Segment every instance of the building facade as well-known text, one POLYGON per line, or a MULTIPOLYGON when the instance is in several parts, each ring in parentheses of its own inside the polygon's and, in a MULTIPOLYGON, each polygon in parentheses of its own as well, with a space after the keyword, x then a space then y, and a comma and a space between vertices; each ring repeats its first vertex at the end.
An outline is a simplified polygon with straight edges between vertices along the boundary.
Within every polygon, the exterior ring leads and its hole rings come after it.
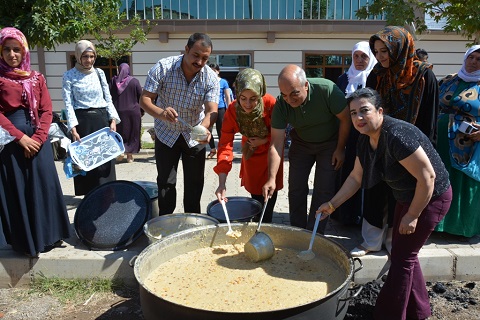
MULTIPOLYGON (((154 25, 145 44, 138 44, 133 48, 131 56, 124 59, 131 65, 132 75, 138 78, 143 85, 147 72, 159 59, 183 53, 188 37, 195 32, 203 32, 209 34, 213 42, 213 51, 209 63, 219 63, 221 70, 221 75, 232 83, 239 70, 248 67, 256 68, 264 74, 267 82, 267 91, 274 96, 278 95, 277 74, 287 64, 297 64, 305 69, 309 77, 324 77, 335 81, 351 64, 351 49, 356 42, 366 40, 386 25, 384 17, 372 17, 368 20, 358 20, 354 15, 359 6, 367 5, 367 0, 180 0, 122 0, 122 11, 129 17, 136 13, 145 19, 150 19, 154 25)), ((431 29, 428 33, 418 36, 416 46, 426 49, 429 54, 429 61, 434 64, 434 72, 438 78, 459 71, 467 41, 457 34, 446 34, 441 30, 431 29)), ((52 51, 40 50, 32 51, 32 63, 36 69, 45 74, 56 112, 64 108, 61 92, 63 73, 72 67, 74 62, 74 43, 59 45, 52 51)), ((116 73, 116 69, 108 59, 98 58, 96 65, 106 71, 108 78, 116 73)))

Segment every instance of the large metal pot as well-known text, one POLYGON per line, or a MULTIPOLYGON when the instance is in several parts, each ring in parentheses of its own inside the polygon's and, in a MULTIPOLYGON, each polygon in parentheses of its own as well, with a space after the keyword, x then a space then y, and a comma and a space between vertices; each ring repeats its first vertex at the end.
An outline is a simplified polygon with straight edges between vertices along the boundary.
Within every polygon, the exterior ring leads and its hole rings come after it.
POLYGON ((187 213, 175 213, 159 216, 158 216, 146 222, 143 228, 145 234, 149 240, 150 244, 161 239, 161 238, 180 231, 200 226, 211 225, 215 225, 219 223, 216 219, 205 214, 187 213))
POLYGON ((132 181, 135 183, 139 185, 144 188, 144 189, 148 194, 150 198, 152 210, 151 211, 151 216, 153 217, 157 217, 159 216, 158 197, 158 186, 156 182, 146 181, 132 181))
MULTIPOLYGON (((135 276, 140 286, 140 298, 143 315, 147 319, 165 319, 169 320, 186 319, 263 319, 344 319, 348 306, 348 300, 359 293, 360 289, 353 295, 349 287, 356 272, 362 268, 361 261, 357 258, 353 259, 345 248, 333 241, 323 236, 317 235, 313 247, 314 254, 326 256, 336 267, 345 280, 339 287, 329 293, 324 297, 313 302, 292 308, 263 312, 221 312, 197 309, 173 303, 153 294, 144 284, 144 279, 162 263, 174 257, 200 248, 231 243, 236 240, 225 235, 228 229, 227 224, 220 224, 216 226, 205 226, 178 232, 152 244, 143 250, 135 262, 134 269, 135 276), (355 261, 359 262, 360 266, 355 270, 355 261)), ((284 247, 300 251, 304 250, 310 239, 311 232, 298 228, 282 225, 264 224, 262 230, 270 236, 277 248, 284 247)), ((236 223, 231 226, 236 230, 241 230, 242 237, 238 240, 246 242, 254 235, 256 228, 256 223, 244 224, 236 223)), ((192 273, 196 269, 192 263, 192 273)))

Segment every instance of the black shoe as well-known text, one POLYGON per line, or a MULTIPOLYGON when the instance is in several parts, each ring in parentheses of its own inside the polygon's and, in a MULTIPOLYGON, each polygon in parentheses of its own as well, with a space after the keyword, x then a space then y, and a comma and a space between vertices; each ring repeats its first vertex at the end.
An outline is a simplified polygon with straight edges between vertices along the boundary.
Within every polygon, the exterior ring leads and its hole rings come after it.
POLYGON ((54 248, 61 247, 63 243, 63 240, 59 240, 54 243, 50 245, 45 246, 43 251, 40 252, 42 253, 46 253, 54 249, 54 248))
POLYGON ((39 257, 39 253, 34 254, 36 255, 32 255, 29 253, 24 253, 26 257, 27 256, 29 258, 37 258, 39 257))

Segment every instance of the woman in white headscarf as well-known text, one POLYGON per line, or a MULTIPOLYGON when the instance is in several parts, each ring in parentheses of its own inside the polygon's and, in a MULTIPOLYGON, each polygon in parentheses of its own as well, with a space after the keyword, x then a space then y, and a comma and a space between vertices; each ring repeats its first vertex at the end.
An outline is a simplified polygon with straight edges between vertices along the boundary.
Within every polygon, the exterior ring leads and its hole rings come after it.
MULTIPOLYGON (((367 78, 377 61, 370 48, 368 41, 362 41, 355 44, 352 50, 352 62, 348 71, 341 75, 337 81, 337 86, 349 97, 352 93, 358 89, 366 87, 367 78)), ((356 194, 344 203, 332 216, 336 219, 341 221, 346 224, 360 224, 362 220, 362 190, 359 190, 356 194)), ((352 125, 346 147, 345 161, 342 167, 340 185, 345 181, 354 166, 356 154, 356 144, 359 134, 357 130, 352 125)))
MULTIPOLYGON (((89 134, 105 127, 110 127, 111 131, 116 131, 116 124, 120 123, 120 119, 112 101, 107 80, 103 71, 94 67, 95 60, 97 56, 94 45, 89 40, 80 40, 76 45, 75 50, 76 66, 63 74, 63 87, 62 94, 66 109, 68 130, 71 131, 73 140, 76 141, 89 134)), ((85 176, 78 175, 74 177, 75 195, 84 195, 96 187, 102 184, 116 179, 115 168, 115 159, 89 171, 85 176)))
POLYGON ((440 114, 438 122, 438 137, 437 150, 449 172, 453 193, 453 200, 450 208, 444 219, 438 225, 435 231, 442 231, 468 238, 480 234, 480 216, 477 211, 480 206, 480 100, 480 45, 475 45, 465 52, 462 69, 457 74, 449 75, 439 82, 440 114), (462 126, 463 122, 469 123, 471 130, 465 130, 462 126))
POLYGON ((355 91, 366 86, 367 78, 377 61, 370 48, 368 41, 362 41, 355 44, 352 50, 352 63, 348 71, 343 74, 338 78, 337 83, 340 89, 346 93, 346 97, 348 97, 355 91))

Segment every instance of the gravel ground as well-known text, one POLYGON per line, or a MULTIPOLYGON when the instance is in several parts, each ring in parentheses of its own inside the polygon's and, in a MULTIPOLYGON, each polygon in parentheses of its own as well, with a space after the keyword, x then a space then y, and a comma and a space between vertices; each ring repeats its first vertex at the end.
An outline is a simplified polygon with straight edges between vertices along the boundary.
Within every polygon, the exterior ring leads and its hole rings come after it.
MULTIPOLYGON (((97 294, 80 303, 69 303, 63 304, 53 297, 48 295, 41 295, 30 293, 28 289, 0 289, 0 320, 38 320, 42 319, 71 320, 77 319, 88 320, 101 319, 130 320, 143 319, 137 289, 126 289, 115 293, 97 294)), ((433 283, 427 282, 433 314, 430 319, 445 319, 464 320, 479 319, 480 311, 480 288, 477 282, 452 281, 448 282, 437 282, 433 283)), ((381 287, 382 281, 366 283, 361 293, 350 304, 345 319, 372 319, 372 313, 377 295, 381 287)))

